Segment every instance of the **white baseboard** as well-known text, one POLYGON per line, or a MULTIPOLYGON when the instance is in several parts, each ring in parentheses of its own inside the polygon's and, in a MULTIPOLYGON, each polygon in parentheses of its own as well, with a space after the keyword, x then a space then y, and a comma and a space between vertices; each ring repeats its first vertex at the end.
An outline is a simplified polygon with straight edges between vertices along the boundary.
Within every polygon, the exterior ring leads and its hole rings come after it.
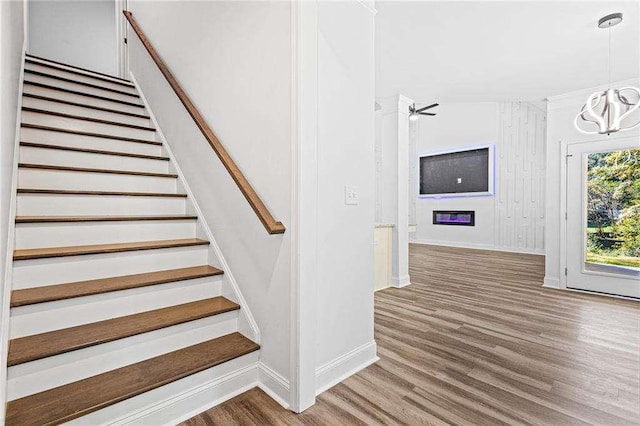
MULTIPOLYGON (((106 423, 110 425, 175 425, 230 399, 257 386, 257 363, 253 363, 245 367, 234 371, 221 377, 169 398, 160 403, 130 414, 115 421, 106 423)), ((85 424, 89 417, 85 418, 76 419, 78 424, 85 424)))
POLYGON ((401 288, 411 284, 409 275, 403 275, 405 276, 397 277, 392 277, 391 280, 391 285, 392 287, 401 288))
POLYGON ((464 248, 485 250, 507 252, 540 255, 545 255, 545 249, 532 249, 513 247, 496 246, 489 244, 484 244, 460 242, 453 242, 436 240, 420 239, 412 239, 408 242, 414 244, 435 245, 440 246, 464 248))
POLYGON ((544 277, 543 287, 550 288, 554 288, 558 289, 561 288, 560 279, 558 278, 544 277))
POLYGON ((258 367, 258 386, 273 399, 280 404, 283 408, 287 409, 291 408, 289 402, 290 397, 290 382, 262 362, 258 362, 257 369, 258 367))
POLYGON ((316 369, 316 396, 349 377, 379 360, 377 353, 376 341, 372 340, 335 359, 332 361, 316 369))
POLYGON ((226 375, 216 380, 169 399, 158 405, 132 415, 112 424, 117 425, 173 425, 184 421, 224 402, 257 386, 287 410, 289 406, 289 382, 260 361, 246 367, 226 375))
POLYGON ((174 425, 189 419, 253 388, 258 387, 286 409, 289 407, 289 382, 270 368, 258 360, 256 355, 249 355, 255 358, 242 367, 242 359, 231 360, 230 369, 223 365, 219 367, 227 370, 213 380, 202 380, 208 373, 202 372, 184 379, 192 383, 186 387, 176 382, 154 390, 157 395, 146 399, 135 401, 136 397, 71 421, 72 425, 106 425, 131 426, 152 425, 157 426, 174 425))

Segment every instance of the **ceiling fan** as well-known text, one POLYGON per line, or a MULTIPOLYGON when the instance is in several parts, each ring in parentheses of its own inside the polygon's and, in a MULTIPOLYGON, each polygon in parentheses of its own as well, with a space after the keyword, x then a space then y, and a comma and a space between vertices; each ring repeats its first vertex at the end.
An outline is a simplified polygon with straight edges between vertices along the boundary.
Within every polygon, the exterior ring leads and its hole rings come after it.
POLYGON ((410 111, 409 120, 414 121, 418 120, 419 116, 422 115, 431 116, 435 116, 436 114, 435 113, 425 112, 425 111, 435 107, 439 106, 438 102, 421 108, 417 109, 415 103, 413 105, 409 106, 409 113, 410 111))

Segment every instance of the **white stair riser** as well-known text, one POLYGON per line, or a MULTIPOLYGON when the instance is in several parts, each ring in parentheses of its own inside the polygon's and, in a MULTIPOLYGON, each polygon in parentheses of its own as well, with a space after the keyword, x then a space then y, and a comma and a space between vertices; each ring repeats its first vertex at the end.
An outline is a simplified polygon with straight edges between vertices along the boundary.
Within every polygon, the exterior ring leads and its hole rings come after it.
POLYGON ((58 90, 34 86, 25 81, 24 88, 24 93, 39 95, 88 105, 112 109, 139 114, 145 113, 145 108, 143 108, 133 105, 124 104, 107 100, 99 99, 92 97, 84 96, 76 94, 68 93, 58 90))
POLYGON ((151 124, 150 119, 137 117, 89 108, 51 101, 29 97, 23 97, 23 106, 33 108, 93 118, 130 124, 149 127, 151 124))
POLYGON ((157 214, 184 214, 186 210, 186 198, 166 197, 131 196, 83 195, 30 194, 18 194, 17 201, 17 215, 77 215, 123 215, 146 214, 150 212, 157 214))
POLYGON ((234 332, 237 327, 237 311, 202 319, 92 347, 9 368, 8 377, 8 401, 93 376, 199 343, 234 332))
POLYGON ((184 421, 186 417, 190 417, 208 409, 256 386, 258 381, 258 372, 256 365, 260 357, 258 350, 234 359, 214 367, 173 382, 142 394, 73 420, 65 424, 69 426, 123 425, 150 426, 179 424, 184 421))
POLYGON ((140 103, 140 98, 136 96, 131 96, 124 94, 113 92, 107 89, 96 88, 77 83, 64 81, 49 77, 31 74, 26 73, 25 76, 26 81, 50 85, 59 88, 71 90, 88 94, 92 94, 96 95, 129 102, 140 103))
POLYGON ((138 192, 165 192, 174 193, 176 189, 176 179, 172 178, 142 176, 107 173, 80 172, 19 168, 18 187, 28 188, 51 189, 84 190, 119 191, 138 192))
POLYGON ((93 222, 77 223, 48 223, 32 224, 22 223, 16 225, 15 244, 16 249, 25 249, 45 247, 120 243, 128 242, 192 238, 196 238, 196 220, 156 220, 152 221, 93 222))
POLYGON ((54 68, 48 67, 48 68, 53 70, 55 68, 62 70, 68 69, 77 72, 81 73, 88 76, 97 76, 101 78, 105 78, 114 81, 119 81, 119 79, 105 74, 95 73, 92 71, 76 68, 72 66, 67 66, 63 64, 57 63, 51 63, 45 59, 41 59, 35 58, 30 57, 26 67, 30 67, 34 64, 49 64, 54 68))
POLYGON ((219 277, 207 277, 189 281, 182 281, 103 294, 11 308, 10 338, 22 337, 109 319, 200 300, 219 295, 221 286, 219 277))
POLYGON ((32 124, 66 129, 87 132, 124 137, 140 139, 152 141, 156 141, 156 135, 155 131, 137 129, 109 124, 99 123, 89 121, 63 117, 28 111, 22 111, 22 123, 32 124))
POLYGON ((20 146, 20 163, 43 164, 62 166, 122 170, 146 172, 159 173, 169 173, 169 161, 165 160, 150 159, 122 156, 90 153, 52 149, 36 147, 20 146))
POLYGON ((53 131, 28 128, 23 127, 21 130, 21 141, 28 142, 93 149, 150 155, 161 155, 162 147, 157 145, 112 139, 91 136, 79 135, 53 131))
MULTIPOLYGON (((92 77, 88 75, 84 75, 74 72, 69 72, 63 69, 56 68, 28 62, 25 68, 28 70, 36 71, 80 82, 85 82, 91 84, 122 91, 136 94, 135 88, 131 86, 128 86, 92 77)), ((29 80, 33 74, 26 73, 27 77, 29 80)))
POLYGON ((159 271, 203 265, 208 264, 208 245, 197 246, 115 253, 40 259, 13 261, 13 289, 19 289, 72 282, 117 276, 159 271))

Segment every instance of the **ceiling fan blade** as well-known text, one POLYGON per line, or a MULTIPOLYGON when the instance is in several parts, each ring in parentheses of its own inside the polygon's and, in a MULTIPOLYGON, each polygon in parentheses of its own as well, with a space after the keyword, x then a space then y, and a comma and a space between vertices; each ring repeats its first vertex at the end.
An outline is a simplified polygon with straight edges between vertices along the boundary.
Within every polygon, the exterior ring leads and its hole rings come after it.
POLYGON ((417 112, 421 112, 426 110, 429 109, 439 106, 439 104, 438 103, 434 103, 434 104, 424 107, 421 108, 416 110, 417 112))
POLYGON ((434 116, 437 114, 435 113, 419 112, 418 111, 419 116, 420 115, 434 116))

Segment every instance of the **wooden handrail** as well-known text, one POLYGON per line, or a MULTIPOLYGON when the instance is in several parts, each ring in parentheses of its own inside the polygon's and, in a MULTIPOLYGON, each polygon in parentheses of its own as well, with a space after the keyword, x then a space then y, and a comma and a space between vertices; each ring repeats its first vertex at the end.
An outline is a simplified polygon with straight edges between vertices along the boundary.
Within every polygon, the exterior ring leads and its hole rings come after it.
POLYGON ((266 229, 269 234, 281 234, 285 232, 285 226, 280 222, 275 220, 232 158, 209 126, 200 112, 185 92, 167 66, 157 53, 153 46, 140 27, 130 11, 123 11, 124 15, 151 57, 158 67, 188 112, 235 182, 266 229))

